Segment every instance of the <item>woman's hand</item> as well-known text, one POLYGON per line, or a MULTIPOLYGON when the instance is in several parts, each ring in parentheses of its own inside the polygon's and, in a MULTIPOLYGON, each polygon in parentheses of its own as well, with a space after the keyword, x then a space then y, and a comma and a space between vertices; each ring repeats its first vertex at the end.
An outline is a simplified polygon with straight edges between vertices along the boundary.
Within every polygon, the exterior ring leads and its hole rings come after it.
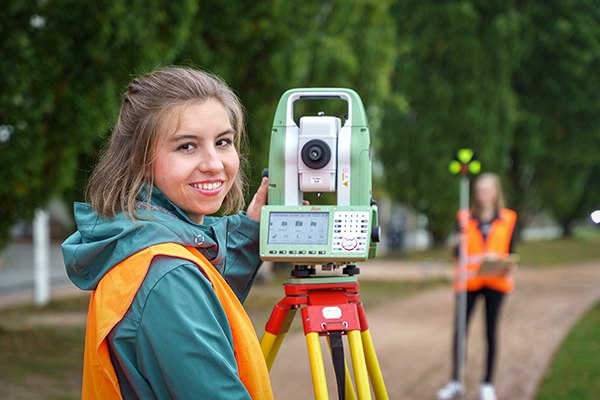
MULTIPOLYGON (((263 176, 260 186, 254 196, 249 206, 248 207, 246 215, 250 218, 256 221, 260 222, 261 210, 262 206, 267 205, 268 185, 268 178, 263 176)), ((309 201, 303 199, 303 205, 310 205, 309 201)))
POLYGON ((260 221, 261 211, 261 207, 267 204, 268 186, 268 178, 263 177, 261 183, 261 184, 248 207, 247 212, 247 216, 252 219, 256 221, 260 221))

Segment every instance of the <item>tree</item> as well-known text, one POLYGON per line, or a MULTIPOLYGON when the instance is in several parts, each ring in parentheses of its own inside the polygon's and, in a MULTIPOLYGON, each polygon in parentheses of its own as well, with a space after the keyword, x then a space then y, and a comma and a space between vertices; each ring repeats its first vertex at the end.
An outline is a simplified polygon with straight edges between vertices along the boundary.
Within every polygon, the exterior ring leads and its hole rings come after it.
POLYGON ((390 194, 397 200, 405 202, 428 217, 435 243, 440 243, 454 227, 458 200, 458 182, 452 180, 448 171, 448 165, 456 150, 464 147, 474 149, 482 161, 484 170, 502 173, 509 164, 516 113, 517 100, 511 88, 511 76, 517 64, 515 56, 519 54, 519 19, 510 2, 499 5, 495 3, 474 1, 459 1, 442 2, 413 0, 395 3, 392 12, 397 28, 399 51, 394 73, 392 95, 387 102, 377 149, 389 183, 390 194))
POLYGON ((595 1, 581 0, 576 2, 553 1, 542 3, 527 1, 519 2, 519 10, 524 17, 523 41, 526 47, 521 63, 513 78, 513 87, 519 97, 520 115, 513 157, 515 161, 511 182, 515 192, 524 190, 523 181, 528 181, 535 192, 536 206, 550 210, 563 227, 565 235, 570 235, 573 221, 586 215, 591 207, 589 195, 592 184, 597 182, 597 168, 600 151, 600 114, 597 109, 600 102, 600 12, 595 1))
POLYGON ((93 154, 99 138, 108 131, 110 121, 115 120, 120 102, 119 95, 132 72, 148 70, 161 63, 169 63, 187 38, 197 6, 195 1, 156 1, 151 4, 140 0, 133 0, 126 4, 121 1, 85 2, 69 0, 57 0, 50 2, 36 2, 9 0, 3 7, 3 16, 0 22, 0 35, 4 38, 0 43, 0 74, 3 78, 2 92, 0 92, 0 123, 3 133, 0 148, 0 247, 6 244, 12 226, 18 218, 31 219, 35 207, 43 207, 50 199, 73 187, 77 170, 83 167, 77 164, 87 154, 93 154))

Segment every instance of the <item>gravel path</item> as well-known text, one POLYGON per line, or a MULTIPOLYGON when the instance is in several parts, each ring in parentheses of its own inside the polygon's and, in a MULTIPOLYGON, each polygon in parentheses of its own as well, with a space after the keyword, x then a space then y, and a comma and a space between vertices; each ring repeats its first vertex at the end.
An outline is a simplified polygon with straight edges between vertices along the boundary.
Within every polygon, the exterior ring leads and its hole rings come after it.
MULTIPOLYGON (((504 303, 500 325, 499 361, 495 381, 499 399, 524 400, 534 399, 539 385, 556 349, 582 315, 600 299, 600 261, 552 268, 521 268, 517 273, 517 289, 504 303)), ((373 339, 388 391, 390 399, 434 399, 436 391, 448 381, 450 374, 450 355, 454 297, 450 286, 422 292, 409 298, 397 300, 383 307, 366 311, 373 339)), ((270 371, 276 399, 313 399, 313 390, 304 336, 300 333, 289 333, 270 371)), ((480 301, 474 313, 469 333, 466 378, 468 400, 478 399, 478 389, 484 368, 484 318, 480 301)), ((374 262, 372 270, 365 264, 360 279, 368 279, 380 276, 398 279, 423 276, 423 269, 408 268, 404 270, 393 262, 374 262)), ((335 380, 330 370, 328 351, 325 355, 330 395, 335 398, 335 380)), ((294 325, 300 324, 297 316, 294 325)))

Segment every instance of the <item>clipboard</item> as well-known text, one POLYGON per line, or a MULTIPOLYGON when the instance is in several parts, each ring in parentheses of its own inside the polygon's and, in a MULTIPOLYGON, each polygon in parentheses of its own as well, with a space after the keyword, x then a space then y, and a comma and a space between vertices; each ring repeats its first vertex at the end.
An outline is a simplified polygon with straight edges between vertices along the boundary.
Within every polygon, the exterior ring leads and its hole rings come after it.
POLYGON ((517 270, 517 264, 521 257, 517 254, 509 254, 506 258, 500 259, 493 257, 488 258, 484 258, 483 262, 477 273, 479 276, 496 277, 504 277, 509 273, 517 270))

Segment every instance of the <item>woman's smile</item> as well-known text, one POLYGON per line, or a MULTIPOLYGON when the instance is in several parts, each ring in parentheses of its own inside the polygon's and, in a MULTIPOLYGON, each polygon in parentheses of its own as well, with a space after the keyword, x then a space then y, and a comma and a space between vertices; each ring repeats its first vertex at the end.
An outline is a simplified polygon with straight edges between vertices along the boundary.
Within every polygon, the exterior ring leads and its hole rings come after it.
POLYGON ((193 183, 189 185, 198 190, 202 193, 208 195, 214 195, 218 194, 223 186, 223 181, 218 181, 214 182, 211 182, 193 183))

